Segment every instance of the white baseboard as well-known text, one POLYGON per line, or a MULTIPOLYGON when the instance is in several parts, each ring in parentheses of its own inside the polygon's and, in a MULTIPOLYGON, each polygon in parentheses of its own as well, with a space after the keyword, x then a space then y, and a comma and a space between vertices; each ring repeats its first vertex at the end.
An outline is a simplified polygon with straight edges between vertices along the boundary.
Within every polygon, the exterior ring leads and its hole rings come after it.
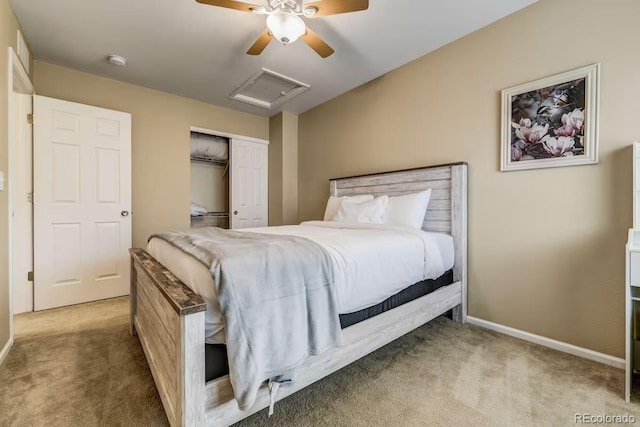
POLYGON ((11 338, 5 345, 3 349, 0 352, 0 367, 1 367, 5 360, 13 344, 13 340, 11 338))
POLYGON ((619 369, 625 369, 625 360, 620 358, 552 339, 520 330, 470 316, 467 316, 468 323, 521 339, 566 353, 612 366, 619 369))

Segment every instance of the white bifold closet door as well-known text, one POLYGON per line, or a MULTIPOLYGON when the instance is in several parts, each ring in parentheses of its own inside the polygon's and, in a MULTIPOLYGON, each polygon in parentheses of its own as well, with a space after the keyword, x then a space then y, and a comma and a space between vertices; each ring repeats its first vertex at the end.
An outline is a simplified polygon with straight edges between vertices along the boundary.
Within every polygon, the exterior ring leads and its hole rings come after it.
POLYGON ((230 187, 230 225, 232 229, 243 228, 264 227, 268 225, 268 145, 263 143, 249 141, 233 138, 230 142, 231 146, 230 187))
POLYGON ((39 310, 109 298, 128 294, 130 271, 128 250, 131 244, 131 114, 38 96, 34 100, 34 309, 39 310))

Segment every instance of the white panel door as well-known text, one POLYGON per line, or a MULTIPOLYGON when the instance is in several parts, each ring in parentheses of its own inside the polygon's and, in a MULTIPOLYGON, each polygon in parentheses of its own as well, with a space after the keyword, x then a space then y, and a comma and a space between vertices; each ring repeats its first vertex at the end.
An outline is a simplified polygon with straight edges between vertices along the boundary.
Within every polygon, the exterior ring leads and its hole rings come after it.
POLYGON ((128 250, 131 244, 131 114, 43 97, 37 95, 34 99, 34 310, 40 310, 119 296, 128 294, 130 270, 128 250))
POLYGON ((230 160, 231 164, 230 183, 231 188, 230 207, 231 229, 242 228, 263 227, 268 225, 268 145, 261 143, 232 138, 231 143, 231 155, 230 160))

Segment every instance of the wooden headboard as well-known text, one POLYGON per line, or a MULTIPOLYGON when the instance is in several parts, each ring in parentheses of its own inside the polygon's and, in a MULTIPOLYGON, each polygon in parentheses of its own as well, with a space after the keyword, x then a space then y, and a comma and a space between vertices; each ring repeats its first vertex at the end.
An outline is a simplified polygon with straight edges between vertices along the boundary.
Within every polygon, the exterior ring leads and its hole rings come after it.
POLYGON ((453 235, 455 253, 454 280, 461 280, 464 288, 463 297, 463 310, 466 314, 467 250, 467 166, 464 162, 401 170, 341 178, 330 179, 330 194, 337 197, 367 194, 378 196, 382 195, 395 196, 416 192, 428 189, 432 189, 431 197, 422 227, 422 230, 447 233, 453 235))

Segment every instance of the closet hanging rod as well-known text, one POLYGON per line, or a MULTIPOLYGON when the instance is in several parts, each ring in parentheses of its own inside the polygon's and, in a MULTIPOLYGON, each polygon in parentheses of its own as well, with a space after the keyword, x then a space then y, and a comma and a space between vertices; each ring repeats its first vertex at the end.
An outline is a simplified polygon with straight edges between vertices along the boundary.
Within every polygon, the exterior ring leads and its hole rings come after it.
POLYGON ((228 217, 230 213, 226 212, 208 212, 208 213, 200 215, 192 216, 192 218, 207 217, 228 217))
POLYGON ((190 160, 200 162, 212 164, 222 166, 227 166, 229 162, 226 160, 202 156, 190 156, 190 160))

